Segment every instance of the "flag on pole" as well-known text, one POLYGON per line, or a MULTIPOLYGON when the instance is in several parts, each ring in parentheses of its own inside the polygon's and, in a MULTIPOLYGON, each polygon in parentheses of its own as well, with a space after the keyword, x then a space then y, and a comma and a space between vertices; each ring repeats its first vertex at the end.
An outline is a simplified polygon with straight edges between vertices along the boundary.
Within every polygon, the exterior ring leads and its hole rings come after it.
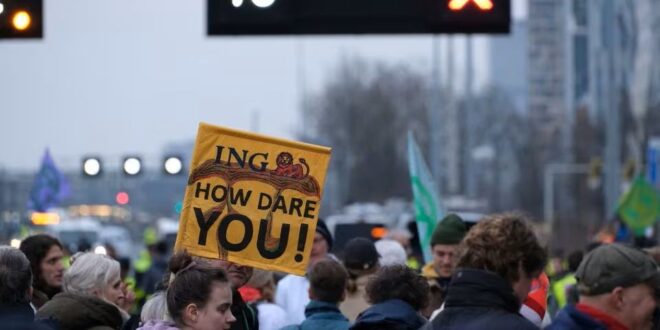
POLYGON ((436 184, 431 174, 420 150, 413 136, 412 132, 408 131, 408 149, 409 169, 413 193, 415 215, 421 247, 425 262, 431 262, 431 252, 430 245, 431 237, 437 221, 442 217, 443 213, 440 203, 439 195, 436 189, 436 184))
POLYGON ((647 182, 642 174, 636 178, 628 191, 620 201, 617 212, 624 222, 634 231, 636 235, 643 235, 645 229, 655 223, 660 217, 660 195, 651 184, 647 182))
POLYGON ((64 175, 58 170, 47 148, 41 161, 41 166, 34 180, 29 197, 28 204, 28 210, 32 210, 38 212, 45 212, 50 208, 57 205, 65 198, 70 195, 70 186, 68 181, 64 175))

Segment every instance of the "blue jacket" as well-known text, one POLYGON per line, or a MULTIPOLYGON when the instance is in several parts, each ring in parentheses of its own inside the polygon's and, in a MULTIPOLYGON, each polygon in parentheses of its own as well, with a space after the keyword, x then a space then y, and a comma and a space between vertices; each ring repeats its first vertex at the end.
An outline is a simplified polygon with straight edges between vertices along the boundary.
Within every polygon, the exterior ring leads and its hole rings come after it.
POLYGON ((426 323, 425 319, 407 303, 398 299, 391 299, 371 306, 359 315, 354 324, 350 329, 355 330, 379 329, 382 330, 417 330, 426 323))
POLYGON ((321 301, 313 300, 306 305, 305 312, 306 319, 299 325, 291 325, 283 328, 280 330, 317 330, 347 330, 349 327, 349 322, 347 318, 342 315, 337 305, 321 301))
POLYGON ((607 330, 607 328, 604 324, 577 310, 574 305, 566 305, 557 315, 550 326, 546 327, 546 329, 556 330, 561 329, 574 329, 597 330, 607 330))

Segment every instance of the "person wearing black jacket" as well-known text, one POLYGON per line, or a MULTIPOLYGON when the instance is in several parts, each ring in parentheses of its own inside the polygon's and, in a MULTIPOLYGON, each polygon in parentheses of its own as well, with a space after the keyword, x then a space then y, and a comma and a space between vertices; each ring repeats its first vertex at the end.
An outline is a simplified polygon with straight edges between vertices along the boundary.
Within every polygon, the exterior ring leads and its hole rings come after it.
POLYGON ((488 329, 496 330, 501 329, 538 329, 532 323, 519 314, 520 307, 529 292, 532 280, 540 274, 547 260, 547 252, 541 246, 531 228, 522 215, 510 213, 487 216, 472 228, 458 247, 457 269, 452 277, 444 304, 444 309, 423 329, 428 330, 461 329, 467 330, 488 329))
POLYGON ((0 246, 0 328, 11 330, 21 330, 25 329, 46 330, 55 328, 54 324, 49 324, 39 321, 35 321, 35 314, 34 310, 30 304, 31 294, 32 274, 29 261, 25 255, 19 250, 8 246, 0 246))

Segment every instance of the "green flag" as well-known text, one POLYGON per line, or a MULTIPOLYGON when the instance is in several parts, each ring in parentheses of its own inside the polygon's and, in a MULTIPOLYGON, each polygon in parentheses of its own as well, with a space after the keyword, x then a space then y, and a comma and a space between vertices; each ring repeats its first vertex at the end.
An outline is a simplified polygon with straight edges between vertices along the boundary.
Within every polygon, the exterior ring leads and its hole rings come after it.
POLYGON ((421 247, 425 262, 431 262, 430 240, 437 220, 441 218, 443 213, 439 202, 439 195, 436 190, 436 185, 411 132, 408 132, 408 150, 409 168, 414 200, 415 215, 421 247))
POLYGON ((660 195, 653 186, 648 183, 643 176, 638 176, 626 194, 621 199, 617 211, 619 215, 627 226, 633 230, 637 236, 643 234, 645 229, 655 223, 660 216, 660 195))

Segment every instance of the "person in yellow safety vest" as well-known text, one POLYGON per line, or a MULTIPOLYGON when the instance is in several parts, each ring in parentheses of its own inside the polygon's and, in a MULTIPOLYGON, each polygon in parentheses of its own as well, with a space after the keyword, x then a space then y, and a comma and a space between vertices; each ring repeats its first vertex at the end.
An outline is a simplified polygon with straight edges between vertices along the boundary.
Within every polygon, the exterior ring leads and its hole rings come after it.
POLYGON ((575 288, 577 281, 575 277, 575 273, 583 257, 583 251, 575 251, 568 256, 568 263, 569 273, 568 273, 558 280, 552 285, 552 291, 560 310, 569 303, 573 304, 577 302, 577 292, 575 288))
POLYGON ((141 283, 144 275, 151 267, 152 263, 151 253, 149 252, 148 247, 155 245, 157 242, 157 235, 155 230, 151 227, 147 227, 143 233, 143 237, 144 243, 147 248, 140 252, 137 259, 133 262, 133 266, 135 277, 131 278, 136 300, 136 304, 140 309, 149 297, 147 294, 137 283, 141 283))

